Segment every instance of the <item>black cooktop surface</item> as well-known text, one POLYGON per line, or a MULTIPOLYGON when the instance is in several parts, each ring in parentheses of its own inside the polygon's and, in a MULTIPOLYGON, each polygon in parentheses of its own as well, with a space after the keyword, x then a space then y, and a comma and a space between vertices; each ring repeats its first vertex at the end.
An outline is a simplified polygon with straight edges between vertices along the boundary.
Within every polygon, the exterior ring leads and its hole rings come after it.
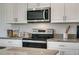
POLYGON ((32 34, 32 37, 30 38, 23 38, 23 40, 35 40, 38 41, 36 40, 41 41, 47 41, 47 39, 52 38, 53 38, 53 34, 32 34))

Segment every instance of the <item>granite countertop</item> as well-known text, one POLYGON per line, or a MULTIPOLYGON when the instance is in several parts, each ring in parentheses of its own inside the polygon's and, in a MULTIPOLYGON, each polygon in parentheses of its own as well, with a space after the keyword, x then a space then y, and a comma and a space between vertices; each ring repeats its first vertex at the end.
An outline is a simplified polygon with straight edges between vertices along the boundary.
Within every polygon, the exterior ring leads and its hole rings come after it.
POLYGON ((22 37, 0 37, 0 39, 22 39, 22 37))
POLYGON ((79 43, 79 39, 61 39, 51 38, 46 41, 48 42, 70 42, 79 43))
MULTIPOLYGON (((61 39, 55 38, 51 38, 46 40, 48 41, 46 42, 75 42, 75 43, 79 42, 79 39, 61 39)), ((22 40, 23 37, 0 37, 0 39, 9 39, 18 40, 22 40)), ((27 38, 30 39, 32 38, 27 38)))
POLYGON ((47 49, 43 49, 39 48, 41 49, 37 48, 28 48, 24 47, 26 48, 22 47, 23 48, 19 47, 8 47, 4 49, 0 49, 0 55, 55 55, 60 51, 56 50, 47 49))
MULTIPOLYGON (((21 39, 22 41, 22 38, 26 38, 26 37, 0 37, 0 39, 21 39)), ((28 39, 33 39, 31 38, 27 38, 28 39)))

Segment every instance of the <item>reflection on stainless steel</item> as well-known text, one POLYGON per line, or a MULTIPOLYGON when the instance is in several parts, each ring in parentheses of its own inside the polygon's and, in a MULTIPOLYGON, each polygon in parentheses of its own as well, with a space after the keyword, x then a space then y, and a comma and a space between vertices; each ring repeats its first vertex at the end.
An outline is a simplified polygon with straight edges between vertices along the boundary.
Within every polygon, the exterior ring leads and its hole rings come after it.
POLYGON ((23 40, 23 42, 29 42, 40 43, 46 43, 46 41, 41 41, 29 40, 23 40))

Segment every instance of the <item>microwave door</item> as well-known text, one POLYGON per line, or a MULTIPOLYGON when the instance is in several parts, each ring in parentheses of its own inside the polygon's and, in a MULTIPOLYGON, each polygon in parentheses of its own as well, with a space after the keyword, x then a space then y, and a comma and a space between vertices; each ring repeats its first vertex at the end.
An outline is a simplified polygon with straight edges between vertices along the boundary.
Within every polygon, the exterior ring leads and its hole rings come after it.
POLYGON ((42 20, 44 16, 44 12, 43 14, 44 10, 37 10, 35 11, 28 11, 27 15, 28 17, 27 16, 28 20, 42 20))

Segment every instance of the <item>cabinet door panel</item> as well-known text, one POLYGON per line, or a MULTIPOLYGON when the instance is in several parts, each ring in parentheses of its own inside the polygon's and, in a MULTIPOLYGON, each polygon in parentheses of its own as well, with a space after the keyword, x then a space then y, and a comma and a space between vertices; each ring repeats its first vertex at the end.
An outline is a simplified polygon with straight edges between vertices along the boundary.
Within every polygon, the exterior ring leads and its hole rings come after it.
POLYGON ((49 3, 40 3, 40 7, 51 7, 51 4, 49 3))
POLYGON ((47 42, 47 48, 50 49, 56 49, 60 51, 60 55, 79 55, 79 43, 66 42, 47 42))
POLYGON ((6 41, 4 39, 0 39, 0 46, 5 46, 6 45, 6 41))
POLYGON ((28 3, 27 8, 38 8, 36 7, 40 4, 38 3, 28 3))
POLYGON ((25 3, 21 3, 17 4, 17 13, 18 17, 17 15, 18 20, 21 20, 19 21, 23 20, 27 20, 27 4, 25 3))
POLYGON ((77 20, 79 17, 78 18, 79 13, 78 15, 79 11, 79 4, 77 3, 66 3, 65 6, 65 10, 66 20, 77 20))
POLYGON ((28 3, 27 7, 30 8, 37 8, 46 7, 50 7, 50 3, 28 3))
POLYGON ((55 21, 60 22, 61 21, 62 22, 63 21, 64 11, 64 4, 62 3, 52 3, 51 6, 51 22, 57 22, 55 21))
POLYGON ((74 49, 75 50, 71 49, 72 50, 65 49, 67 50, 62 50, 61 53, 61 55, 79 55, 78 52, 78 50, 74 49))
POLYGON ((0 46, 3 46, 8 47, 6 46, 13 47, 22 47, 22 40, 20 40, 12 39, 14 40, 10 39, 0 39, 0 46))
POLYGON ((7 42, 8 40, 8 45, 6 46, 17 47, 22 47, 22 41, 20 40, 13 39, 15 40, 8 39, 7 42))
MULTIPOLYGON (((27 4, 25 3, 17 3, 19 4, 15 3, 13 6, 13 18, 16 18, 17 18, 18 22, 22 22, 23 21, 27 22, 27 4)), ((14 20, 15 19, 13 19, 13 20, 14 20)))

